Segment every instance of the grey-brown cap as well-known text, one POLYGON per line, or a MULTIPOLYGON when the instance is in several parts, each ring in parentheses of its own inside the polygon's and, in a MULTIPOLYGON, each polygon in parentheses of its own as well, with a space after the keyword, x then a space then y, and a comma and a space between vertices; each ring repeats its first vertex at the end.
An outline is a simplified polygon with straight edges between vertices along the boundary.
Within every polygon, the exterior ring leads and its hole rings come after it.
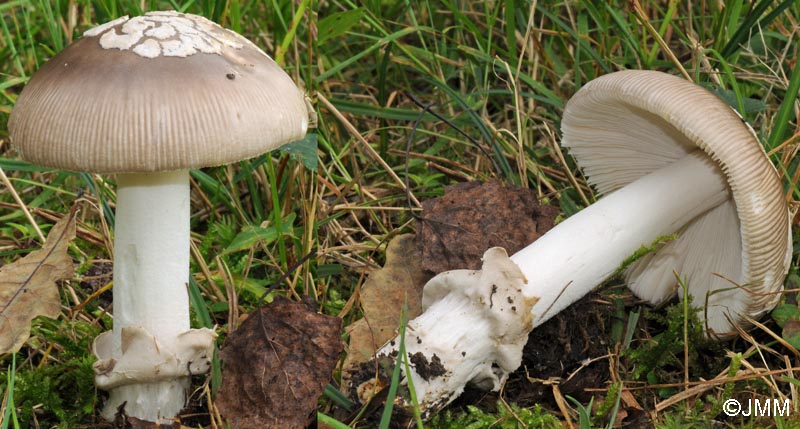
POLYGON ((68 170, 114 173, 152 172, 220 165, 256 156, 282 145, 303 138, 308 128, 309 113, 304 96, 291 79, 272 59, 245 38, 202 17, 171 12, 154 12, 130 19, 124 17, 90 30, 41 67, 20 94, 9 120, 11 142, 26 160, 39 165, 68 170))
MULTIPOLYGON (((701 87, 678 77, 654 71, 623 71, 606 75, 587 83, 567 104, 562 122, 563 141, 585 172, 590 182, 603 194, 608 194, 645 175, 678 160, 699 148, 712 159, 727 178, 732 198, 727 202, 699 216, 679 231, 679 238, 634 263, 626 273, 629 286, 639 296, 652 302, 659 302, 674 295, 677 287, 673 269, 685 279, 694 298, 694 306, 705 307, 702 317, 710 330, 718 334, 731 333, 734 324, 746 323, 746 317, 756 317, 771 309, 778 300, 791 257, 788 205, 783 194, 780 176, 770 162, 753 131, 736 112, 718 97, 701 87)), ((647 207, 642 207, 642 216, 647 216, 647 207)))

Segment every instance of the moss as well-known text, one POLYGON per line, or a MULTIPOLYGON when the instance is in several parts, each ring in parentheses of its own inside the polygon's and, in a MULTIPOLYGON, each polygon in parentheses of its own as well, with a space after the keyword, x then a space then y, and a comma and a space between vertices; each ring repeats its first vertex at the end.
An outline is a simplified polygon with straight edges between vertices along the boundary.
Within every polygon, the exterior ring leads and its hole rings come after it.
POLYGON ((531 408, 521 408, 514 404, 508 406, 502 403, 498 403, 498 413, 487 413, 474 406, 469 406, 463 411, 453 411, 449 410, 436 416, 430 423, 430 429, 480 429, 484 428, 501 429, 518 429, 529 428, 554 429, 562 427, 560 420, 543 410, 538 404, 531 408))

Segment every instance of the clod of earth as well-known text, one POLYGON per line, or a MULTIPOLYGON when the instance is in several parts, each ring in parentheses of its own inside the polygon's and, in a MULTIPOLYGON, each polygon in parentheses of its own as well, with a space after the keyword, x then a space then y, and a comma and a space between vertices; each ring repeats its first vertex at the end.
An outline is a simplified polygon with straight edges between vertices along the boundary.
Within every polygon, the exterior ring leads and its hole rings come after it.
POLYGON ((239 328, 229 335, 225 346, 220 353, 223 365, 222 384, 218 392, 216 403, 221 413, 231 424, 233 428, 290 429, 304 429, 314 418, 317 401, 331 377, 342 350, 341 334, 341 320, 335 317, 318 314, 312 304, 291 301, 278 296, 274 301, 249 316, 239 328))
MULTIPOLYGON (((673 233, 678 237, 632 264, 624 273, 630 287, 640 298, 657 303, 674 296, 679 284, 672 272, 677 272, 687 284, 694 303, 705 306, 700 316, 708 336, 724 338, 770 310, 778 302, 791 257, 790 216, 778 172, 771 164, 752 129, 727 104, 707 90, 677 77, 650 71, 624 71, 607 75, 586 84, 567 104, 562 122, 563 140, 594 186, 607 197, 565 220, 532 244, 509 257, 501 247, 486 250, 481 271, 457 270, 439 274, 426 285, 423 294, 424 313, 409 323, 406 330, 422 341, 405 341, 407 355, 439 356, 446 376, 424 378, 412 365, 410 373, 423 416, 429 416, 459 395, 467 383, 497 391, 509 374, 519 366, 528 332, 583 296, 614 273, 638 250, 673 233)), ((390 356, 397 352, 399 341, 394 340, 378 352, 378 356, 390 356)))
POLYGON ((35 164, 67 170, 118 174, 114 252, 114 330, 97 338, 96 384, 111 391, 102 414, 111 421, 118 412, 147 421, 167 423, 183 409, 191 376, 207 369, 206 360, 213 354, 215 333, 209 329, 190 330, 187 284, 189 278, 190 202, 189 169, 221 165, 250 158, 304 137, 310 120, 305 98, 288 75, 267 55, 247 39, 204 18, 168 10, 131 18, 126 16, 94 28, 42 66, 23 89, 7 123, 11 141, 25 159, 35 164), (143 356, 138 345, 149 343, 150 356, 143 356))
POLYGON ((422 268, 433 274, 455 269, 480 269, 480 257, 490 247, 502 247, 512 253, 522 249, 553 227, 554 221, 559 212, 557 208, 539 203, 535 191, 506 185, 499 181, 495 180, 483 184, 476 182, 466 182, 446 187, 443 197, 426 200, 422 204, 424 208, 417 225, 416 245, 422 256, 422 268))

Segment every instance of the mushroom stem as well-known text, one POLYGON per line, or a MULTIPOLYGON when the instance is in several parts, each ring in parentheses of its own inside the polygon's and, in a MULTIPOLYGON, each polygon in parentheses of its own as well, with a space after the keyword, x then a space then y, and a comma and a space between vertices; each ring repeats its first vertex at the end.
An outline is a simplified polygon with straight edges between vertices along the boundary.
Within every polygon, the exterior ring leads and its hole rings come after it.
MULTIPOLYGON (((142 174, 121 174, 116 177, 118 182, 114 248, 113 327, 112 354, 118 361, 123 353, 122 330, 129 327, 142 327, 154 338, 161 347, 172 348, 176 343, 179 335, 190 330, 189 301, 187 287, 189 276, 190 203, 189 170, 180 171, 142 174)), ((162 421, 174 417, 184 407, 188 376, 173 380, 120 386, 111 390, 111 397, 103 414, 110 414, 112 421, 117 406, 126 402, 125 411, 127 415, 150 421, 162 421)))
MULTIPOLYGON (((588 293, 614 273, 627 258, 643 245, 649 245, 660 236, 674 233, 697 216, 720 205, 727 200, 729 193, 725 178, 706 153, 698 150, 678 161, 633 182, 562 222, 527 247, 508 258, 497 248, 487 250, 482 271, 455 270, 437 275, 425 287, 423 298, 424 314, 409 322, 405 340, 406 351, 410 359, 411 376, 421 409, 425 416, 455 399, 469 382, 497 390, 510 372, 521 365, 522 349, 531 330, 588 293)), ((394 340, 376 354, 394 357, 400 341, 394 340)))
POLYGON ((587 294, 619 269, 622 263, 642 246, 648 246, 659 237, 675 233, 697 216, 717 207, 730 198, 727 182, 722 173, 710 157, 698 149, 681 160, 645 176, 614 192, 562 222, 533 243, 511 256, 528 280, 525 293, 540 298, 532 309, 536 327, 587 294))

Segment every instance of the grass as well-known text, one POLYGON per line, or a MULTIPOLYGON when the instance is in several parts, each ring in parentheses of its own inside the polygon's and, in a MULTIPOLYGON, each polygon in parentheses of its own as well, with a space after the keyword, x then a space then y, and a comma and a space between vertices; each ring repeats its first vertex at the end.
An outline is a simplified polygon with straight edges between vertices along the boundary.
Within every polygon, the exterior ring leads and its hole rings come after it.
MULTIPOLYGON (((64 316, 56 321, 36 320, 33 337, 16 356, 0 356, 3 427, 88 427, 96 423, 93 387, 75 384, 71 374, 86 368, 90 338, 110 327, 108 288, 115 194, 113 177, 48 170, 25 164, 8 144, 6 122, 19 91, 40 65, 91 26, 127 14, 169 8, 200 14, 242 33, 270 53, 310 93, 318 107, 319 168, 312 173, 295 158, 279 153, 228 166, 193 171, 192 254, 194 325, 227 327, 234 293, 238 294, 238 312, 247 313, 261 304, 260 297, 285 272, 289 277, 268 295, 313 295, 322 311, 342 318, 346 326, 360 318, 358 292, 367 271, 382 264, 385 242, 398 233, 413 232, 418 202, 441 194, 446 184, 493 178, 531 189, 570 216, 596 199, 568 154, 558 150, 560 119, 565 102, 585 83, 605 73, 626 68, 659 70, 686 77, 724 97, 752 125, 784 180, 787 199, 796 210, 800 199, 796 94, 800 85, 798 54, 800 5, 790 0, 707 2, 652 1, 564 2, 506 0, 366 1, 214 0, 14 0, 0 4, 0 163, 14 190, 0 184, 0 264, 12 263, 40 245, 36 227, 44 232, 78 200, 83 204, 78 237, 71 250, 80 275, 62 288, 64 316), (294 263, 314 250, 318 256, 291 272, 294 263), (30 212, 32 223, 14 197, 15 192, 30 212)), ((684 308, 640 309, 624 294, 621 317, 642 313, 636 333, 610 352, 609 379, 617 380, 624 407, 630 414, 630 393, 659 427, 791 427, 796 423, 756 418, 726 419, 720 410, 722 400, 746 392, 763 397, 790 398, 794 412, 800 412, 795 350, 770 318, 735 341, 722 344, 713 359, 692 333, 691 316, 684 308)), ((544 405, 492 403, 448 410, 435 417, 429 427, 555 427, 551 418, 580 427, 608 427, 622 406, 606 385, 596 386, 594 401, 578 405, 555 397, 544 405)), ((790 288, 800 287, 800 228, 795 226, 790 288)), ((334 413, 332 395, 321 398, 319 410, 324 417, 334 413)), ((333 418, 322 417, 332 427, 347 426, 333 418)), ((785 297, 794 304, 794 291, 785 297)))

